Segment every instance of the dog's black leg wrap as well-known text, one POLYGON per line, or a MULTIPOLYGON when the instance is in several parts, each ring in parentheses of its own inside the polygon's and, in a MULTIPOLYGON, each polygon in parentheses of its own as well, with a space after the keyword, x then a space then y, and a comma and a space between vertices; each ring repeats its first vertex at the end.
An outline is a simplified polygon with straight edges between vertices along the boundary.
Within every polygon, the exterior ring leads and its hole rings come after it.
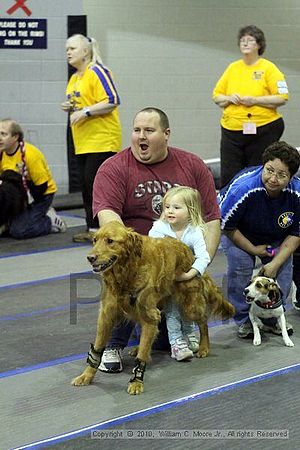
POLYGON ((99 367, 104 350, 104 348, 98 352, 99 351, 96 351, 93 344, 91 342, 91 347, 88 353, 87 360, 86 362, 93 368, 96 369, 99 367))
POLYGON ((146 367, 146 363, 144 362, 143 362, 137 358, 136 360, 137 364, 133 369, 132 371, 132 375, 129 381, 130 382, 138 381, 142 383, 143 383, 143 380, 146 367))

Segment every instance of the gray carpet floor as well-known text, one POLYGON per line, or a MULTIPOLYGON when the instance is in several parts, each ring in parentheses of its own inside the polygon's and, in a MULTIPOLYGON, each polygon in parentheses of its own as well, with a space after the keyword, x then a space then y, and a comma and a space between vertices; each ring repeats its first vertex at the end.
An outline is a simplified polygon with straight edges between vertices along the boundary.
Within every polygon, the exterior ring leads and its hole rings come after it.
MULTIPOLYGON (((281 337, 265 334, 261 347, 255 348, 250 341, 238 340, 234 323, 211 323, 211 355, 203 360, 194 359, 189 363, 177 363, 165 352, 153 352, 145 377, 145 393, 140 396, 129 396, 125 390, 134 362, 128 354, 128 349, 124 349, 124 371, 117 375, 97 373, 93 385, 81 388, 71 386, 70 381, 85 368, 86 354, 95 335, 100 284, 92 275, 86 260, 90 245, 74 245, 71 235, 85 228, 81 211, 62 213, 70 226, 66 234, 52 235, 20 242, 9 238, 0 238, 0 304, 1 308, 0 385, 1 390, 0 403, 0 448, 4 450, 16 448, 102 449, 121 448, 145 449, 194 448, 212 449, 219 448, 233 449, 276 448, 298 449, 300 444, 298 428, 299 406, 299 380, 300 314, 291 309, 287 312, 288 319, 294 326, 294 348, 284 347, 281 337), (246 439, 240 435, 230 438, 221 434, 218 439, 190 438, 175 439, 170 437, 145 439, 91 439, 90 432, 93 427, 99 430, 152 430, 154 434, 161 430, 199 430, 204 432, 225 430, 288 430, 288 439, 246 439)), ((210 270, 217 283, 221 285, 225 267, 224 254, 219 251, 210 270)))

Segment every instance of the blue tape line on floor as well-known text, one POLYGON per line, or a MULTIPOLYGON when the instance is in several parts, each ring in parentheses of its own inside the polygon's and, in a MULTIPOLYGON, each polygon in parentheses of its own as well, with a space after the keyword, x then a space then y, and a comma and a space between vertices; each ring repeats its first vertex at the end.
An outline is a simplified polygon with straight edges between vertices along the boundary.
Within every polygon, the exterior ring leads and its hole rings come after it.
POLYGON ((300 363, 271 371, 250 377, 228 384, 219 386, 165 403, 116 418, 95 424, 67 433, 51 437, 12 449, 13 450, 23 450, 33 448, 38 449, 61 442, 69 440, 73 438, 84 436, 95 430, 99 430, 118 425, 131 420, 135 420, 175 407, 180 406, 191 401, 199 400, 205 398, 254 383, 260 382, 273 377, 283 375, 292 372, 300 370, 300 363))

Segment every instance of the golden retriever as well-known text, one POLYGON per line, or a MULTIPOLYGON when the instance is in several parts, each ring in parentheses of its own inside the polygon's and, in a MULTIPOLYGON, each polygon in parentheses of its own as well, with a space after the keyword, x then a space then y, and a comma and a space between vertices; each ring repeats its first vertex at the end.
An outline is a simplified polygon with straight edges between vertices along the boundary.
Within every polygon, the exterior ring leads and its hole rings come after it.
POLYGON ((209 341, 207 321, 210 315, 217 315, 224 319, 234 316, 234 307, 225 300, 220 290, 207 273, 200 277, 196 277, 189 281, 179 282, 175 281, 176 276, 189 270, 194 260, 192 252, 187 246, 177 239, 167 237, 160 239, 140 235, 117 221, 113 221, 103 226, 95 235, 93 248, 87 257, 93 268, 94 273, 101 274, 103 278, 105 288, 103 297, 100 305, 95 343, 91 347, 87 358, 88 365, 82 374, 73 380, 72 384, 76 386, 87 385, 92 382, 100 362, 105 346, 109 339, 113 326, 125 317, 141 324, 141 335, 140 342, 137 352, 137 364, 129 381, 127 390, 129 394, 139 394, 143 392, 143 379, 146 363, 150 357, 151 349, 158 332, 158 326, 165 299, 170 297, 175 298, 184 313, 185 317, 196 322, 200 329, 200 346, 197 357, 207 357, 209 350, 209 341))

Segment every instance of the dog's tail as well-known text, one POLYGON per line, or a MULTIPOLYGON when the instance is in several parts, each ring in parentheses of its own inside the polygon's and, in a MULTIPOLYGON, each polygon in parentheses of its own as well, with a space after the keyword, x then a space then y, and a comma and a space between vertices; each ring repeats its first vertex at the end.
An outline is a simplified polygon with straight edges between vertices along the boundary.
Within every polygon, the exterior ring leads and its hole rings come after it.
POLYGON ((221 319, 226 320, 234 316, 235 312, 234 306, 226 300, 221 290, 207 272, 199 279, 203 279, 203 285, 204 295, 206 298, 207 312, 207 316, 221 319))

